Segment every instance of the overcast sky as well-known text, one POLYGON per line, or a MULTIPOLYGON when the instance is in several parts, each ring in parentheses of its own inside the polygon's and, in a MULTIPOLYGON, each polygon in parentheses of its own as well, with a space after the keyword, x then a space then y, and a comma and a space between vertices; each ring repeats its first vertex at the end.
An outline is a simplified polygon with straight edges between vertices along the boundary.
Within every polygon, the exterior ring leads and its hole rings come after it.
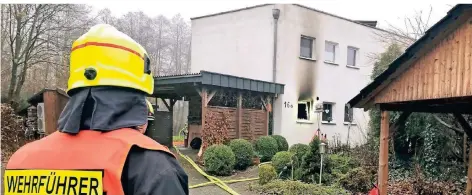
POLYGON ((200 16, 215 13, 252 6, 254 5, 268 3, 297 3, 354 20, 378 20, 379 26, 384 28, 390 23, 400 27, 403 26, 403 18, 413 15, 417 12, 422 10, 427 13, 432 5, 431 25, 446 15, 447 11, 451 9, 456 3, 472 3, 472 0, 458 1, 460 0, 433 0, 429 1, 409 0, 392 0, 388 1, 382 0, 312 0, 308 1, 304 0, 294 1, 272 0, 273 1, 261 0, 242 0, 238 1, 232 0, 176 0, 172 1, 168 0, 153 1, 149 0, 118 0, 97 0, 86 4, 92 5, 97 10, 105 8, 109 8, 115 16, 120 16, 129 11, 142 11, 151 17, 161 14, 171 17, 179 12, 187 21, 192 17, 200 16))

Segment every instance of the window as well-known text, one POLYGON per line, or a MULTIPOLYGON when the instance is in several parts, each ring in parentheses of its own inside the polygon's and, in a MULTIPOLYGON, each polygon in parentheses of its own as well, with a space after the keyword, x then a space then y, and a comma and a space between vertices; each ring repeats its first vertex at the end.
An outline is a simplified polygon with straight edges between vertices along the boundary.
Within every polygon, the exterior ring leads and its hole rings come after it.
POLYGON ((334 103, 325 103, 327 102, 323 103, 323 110, 324 110, 322 114, 322 121, 330 122, 333 121, 333 117, 332 119, 333 113, 333 109, 334 103))
POLYGON ((307 36, 303 36, 301 37, 300 46, 300 57, 311 59, 313 58, 313 46, 314 38, 306 37, 307 36))
POLYGON ((297 119, 302 120, 310 120, 311 106, 311 102, 298 102, 297 119))
POLYGON ((358 64, 356 64, 358 52, 358 49, 353 47, 348 47, 347 58, 347 65, 350 66, 355 66, 358 64))
POLYGON ((353 116, 353 110, 352 108, 348 108, 346 104, 345 106, 344 117, 344 122, 352 122, 353 116))
POLYGON ((335 63, 336 55, 336 51, 337 43, 333 43, 333 42, 326 41, 325 44, 325 62, 335 63))

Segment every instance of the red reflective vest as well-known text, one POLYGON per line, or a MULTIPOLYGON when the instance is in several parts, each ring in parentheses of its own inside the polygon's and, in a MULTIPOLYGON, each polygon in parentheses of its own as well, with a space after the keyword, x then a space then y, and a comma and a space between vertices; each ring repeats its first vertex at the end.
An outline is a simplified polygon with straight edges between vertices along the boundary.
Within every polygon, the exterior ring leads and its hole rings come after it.
POLYGON ((123 195, 124 193, 121 181, 122 171, 130 149, 134 144, 144 149, 155 150, 166 152, 175 157, 175 155, 164 146, 135 130, 126 128, 103 133, 103 132, 88 130, 82 130, 76 135, 71 135, 66 133, 56 132, 40 140, 28 144, 19 149, 10 159, 7 165, 6 169, 40 169, 63 170, 103 170, 103 191, 108 195, 123 195))

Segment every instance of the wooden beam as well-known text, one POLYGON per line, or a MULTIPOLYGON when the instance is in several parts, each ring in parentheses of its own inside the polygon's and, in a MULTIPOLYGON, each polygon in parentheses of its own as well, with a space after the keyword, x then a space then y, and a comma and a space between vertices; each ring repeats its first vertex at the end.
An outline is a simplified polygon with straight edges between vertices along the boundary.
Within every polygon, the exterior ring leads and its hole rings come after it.
POLYGON ((242 130, 242 93, 240 92, 238 92, 237 103, 237 125, 236 132, 237 138, 241 138, 242 130))
POLYGON ((262 100, 262 105, 265 111, 266 109, 267 111, 267 104, 265 98, 264 100, 264 96, 260 96, 261 102, 262 100))
POLYGON ((167 102, 164 98, 160 98, 163 102, 166 107, 169 111, 172 111, 173 107, 170 106, 168 102, 167 104, 167 102))
POLYGON ((216 93, 217 93, 217 90, 214 90, 210 92, 207 98, 207 100, 206 104, 208 105, 208 104, 216 93))
POLYGON ((382 104, 380 105, 380 109, 390 111, 404 111, 413 112, 434 113, 453 113, 468 114, 472 114, 472 104, 456 104, 434 105, 420 105, 413 103, 410 103, 406 104, 382 104))
POLYGON ((389 129, 389 115, 388 111, 382 110, 381 113, 381 124, 380 129, 381 127, 380 138, 380 142, 379 161, 378 182, 379 189, 380 195, 387 195, 388 179, 388 151, 389 129))
POLYGON ((467 135, 468 137, 472 137, 472 128, 465 118, 462 115, 458 113, 453 113, 454 116, 461 126, 464 131, 467 135))

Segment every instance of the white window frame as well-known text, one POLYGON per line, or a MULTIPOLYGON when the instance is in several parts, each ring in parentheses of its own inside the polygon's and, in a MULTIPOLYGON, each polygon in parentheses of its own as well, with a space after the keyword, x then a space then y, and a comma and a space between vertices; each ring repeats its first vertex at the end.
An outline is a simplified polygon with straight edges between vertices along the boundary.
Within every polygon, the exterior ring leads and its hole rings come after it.
POLYGON ((335 109, 336 103, 332 102, 330 102, 324 101, 323 104, 323 111, 324 113, 325 112, 324 109, 324 105, 326 104, 330 104, 331 106, 331 116, 332 120, 330 122, 323 120, 323 113, 322 113, 321 119, 321 123, 324 124, 336 124, 334 111, 335 109))
POLYGON ((315 46, 316 38, 304 35, 301 35, 300 39, 299 48, 299 58, 304 59, 310 60, 314 60, 316 59, 315 56, 315 46), (302 44, 301 46, 302 39, 306 39, 311 40, 311 57, 302 56, 302 54, 301 49, 302 51, 302 44))
POLYGON ((337 53, 339 49, 338 48, 339 44, 335 42, 329 41, 325 41, 324 54, 325 54, 324 57, 324 62, 330 64, 337 64, 337 53), (326 50, 327 45, 331 45, 333 50, 333 59, 327 59, 326 56, 327 51, 326 50))
POLYGON ((313 123, 312 120, 313 105, 313 101, 309 100, 310 101, 298 101, 297 104, 297 122, 304 123, 313 123), (307 119, 304 119, 298 118, 298 105, 301 104, 305 104, 307 109, 307 119))
POLYGON ((347 49, 346 58, 347 58, 346 66, 351 67, 359 68, 358 67, 359 52, 359 48, 357 48, 352 46, 348 46, 347 49), (350 59, 349 58, 349 52, 350 50, 354 50, 355 51, 354 56, 354 64, 349 64, 350 59))

